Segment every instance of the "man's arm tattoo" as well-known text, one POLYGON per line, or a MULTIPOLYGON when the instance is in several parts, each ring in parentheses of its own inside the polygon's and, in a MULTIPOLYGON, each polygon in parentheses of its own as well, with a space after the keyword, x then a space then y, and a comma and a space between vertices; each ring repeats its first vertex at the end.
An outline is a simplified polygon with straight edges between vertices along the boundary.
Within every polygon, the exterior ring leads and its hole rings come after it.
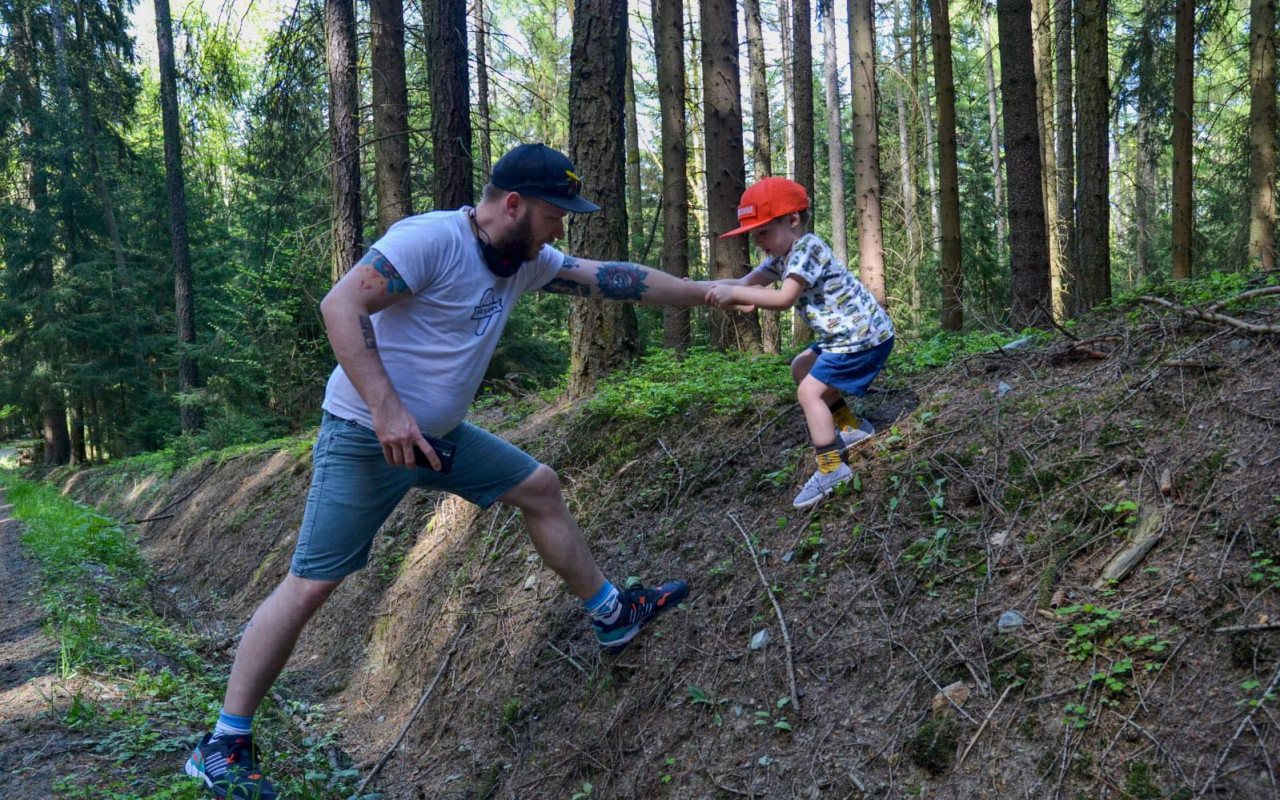
POLYGON ((542 291, 555 294, 564 294, 585 297, 589 297, 591 293, 591 289, 589 285, 584 284, 560 278, 554 278, 542 287, 542 291))
POLYGON ((643 300, 644 295, 650 288, 643 282, 649 271, 636 264, 627 262, 607 262, 598 267, 596 274, 600 292, 605 299, 639 302, 643 300))
POLYGON ((359 316, 359 323, 362 331, 366 349, 371 350, 377 350, 378 346, 373 325, 370 317, 363 314, 359 316))
MULTIPOLYGON (((401 276, 388 259, 376 250, 372 249, 357 263, 367 265, 385 281, 381 287, 381 294, 399 294, 408 292, 407 282, 401 276)), ((372 289, 380 287, 369 284, 365 284, 362 280, 361 289, 372 289)))
POLYGON ((573 269, 578 267, 578 259, 572 256, 565 255, 560 269, 573 269))

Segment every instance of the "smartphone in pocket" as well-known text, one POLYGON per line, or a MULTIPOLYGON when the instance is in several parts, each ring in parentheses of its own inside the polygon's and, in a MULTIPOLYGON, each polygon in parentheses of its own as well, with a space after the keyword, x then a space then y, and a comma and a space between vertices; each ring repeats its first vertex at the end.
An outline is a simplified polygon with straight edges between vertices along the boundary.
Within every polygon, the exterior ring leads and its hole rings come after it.
MULTIPOLYGON (((441 465, 440 474, 450 474, 456 452, 456 445, 443 439, 424 434, 424 437, 435 451, 441 465)), ((416 464, 427 469, 433 469, 430 462, 423 451, 415 445, 414 450, 416 464)))

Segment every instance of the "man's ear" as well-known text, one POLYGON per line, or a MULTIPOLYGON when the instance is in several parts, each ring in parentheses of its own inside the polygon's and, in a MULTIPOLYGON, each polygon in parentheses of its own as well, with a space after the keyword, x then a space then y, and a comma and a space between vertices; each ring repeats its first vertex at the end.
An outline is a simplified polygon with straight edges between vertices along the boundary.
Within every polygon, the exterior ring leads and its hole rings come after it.
POLYGON ((527 202, 518 192, 513 191, 507 193, 503 199, 503 210, 508 218, 513 220, 518 217, 521 209, 527 202))

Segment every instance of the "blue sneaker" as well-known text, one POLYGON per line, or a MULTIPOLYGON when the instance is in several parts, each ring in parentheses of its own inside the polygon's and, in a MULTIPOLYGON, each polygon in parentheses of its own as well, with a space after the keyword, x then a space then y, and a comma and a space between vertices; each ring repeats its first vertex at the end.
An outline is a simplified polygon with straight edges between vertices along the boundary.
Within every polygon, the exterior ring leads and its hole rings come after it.
POLYGON ((599 645, 607 652, 613 655, 622 652, 644 626, 663 612, 678 605, 687 595, 690 589, 684 581, 674 580, 649 589, 639 586, 620 591, 618 596, 619 610, 617 617, 611 622, 592 621, 599 645))
POLYGON ((842 455, 847 454, 850 450, 867 441, 875 435, 876 429, 865 419, 861 419, 857 428, 847 426, 839 430, 840 447, 842 455))
POLYGON ((240 736, 236 735, 214 737, 208 733, 195 748, 185 766, 185 774, 202 779, 214 797, 230 800, 275 800, 278 796, 268 780, 263 776, 258 765, 258 753, 251 735, 240 736))

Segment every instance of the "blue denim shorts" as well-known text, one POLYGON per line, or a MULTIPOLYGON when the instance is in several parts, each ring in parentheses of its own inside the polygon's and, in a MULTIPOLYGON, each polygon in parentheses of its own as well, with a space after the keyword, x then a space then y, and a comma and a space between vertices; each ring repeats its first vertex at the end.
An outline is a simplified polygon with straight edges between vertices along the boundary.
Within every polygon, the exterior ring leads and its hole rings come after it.
POLYGON ((852 396, 863 396, 885 364, 893 348, 894 339, 890 338, 884 342, 868 350, 852 354, 836 353, 826 353, 816 346, 809 348, 820 354, 808 374, 816 380, 852 396))
POLYGON ((485 509, 531 475, 540 465, 534 458, 503 439, 465 422, 442 437, 458 446, 452 471, 446 476, 426 468, 408 469, 387 464, 375 432, 357 423, 337 418, 326 412, 313 451, 313 477, 290 570, 295 576, 316 580, 339 580, 365 566, 374 535, 410 487, 451 492, 485 509))

